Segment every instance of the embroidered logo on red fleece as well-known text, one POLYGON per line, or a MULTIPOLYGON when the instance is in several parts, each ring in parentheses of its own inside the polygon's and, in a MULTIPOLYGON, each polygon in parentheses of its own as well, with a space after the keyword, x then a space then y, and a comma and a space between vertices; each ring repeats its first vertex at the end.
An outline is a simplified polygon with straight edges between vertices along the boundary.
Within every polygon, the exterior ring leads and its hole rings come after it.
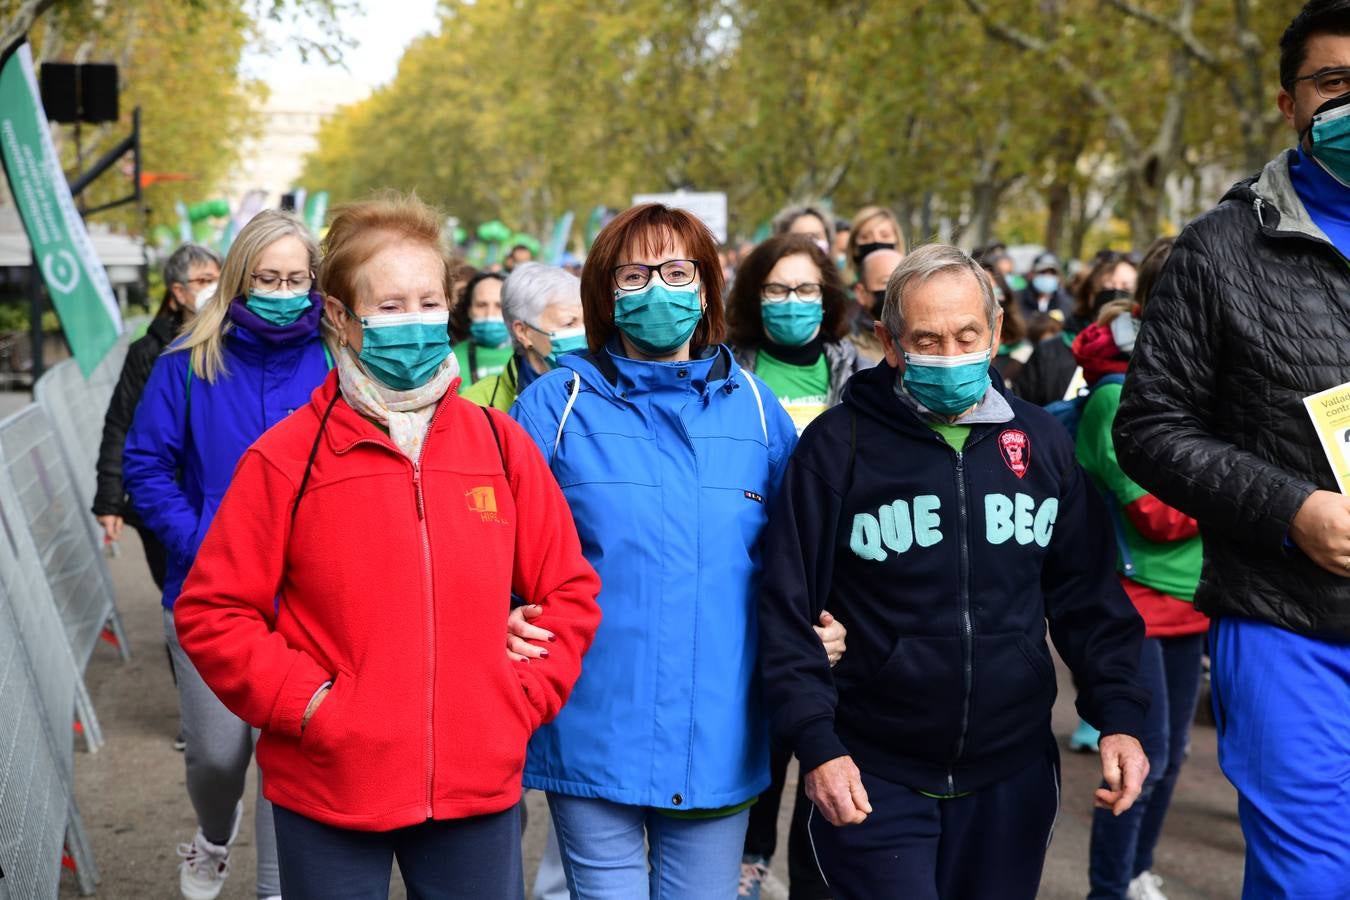
POLYGON ((1029 468, 1031 451, 1029 438, 1024 431, 1016 429, 1008 429, 1000 433, 998 437, 999 449, 1005 463, 1014 474, 1020 479, 1024 477, 1029 468))

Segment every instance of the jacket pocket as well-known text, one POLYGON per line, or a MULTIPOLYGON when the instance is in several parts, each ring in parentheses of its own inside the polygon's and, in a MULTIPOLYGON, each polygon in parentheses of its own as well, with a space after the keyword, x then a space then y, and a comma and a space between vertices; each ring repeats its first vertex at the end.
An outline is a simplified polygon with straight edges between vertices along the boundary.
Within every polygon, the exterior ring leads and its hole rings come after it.
POLYGON ((903 755, 918 759, 946 761, 954 751, 962 712, 963 691, 961 642, 959 636, 901 638, 887 658, 871 677, 856 672, 849 680, 852 686, 840 684, 839 718, 848 729, 894 748, 903 755))
POLYGON ((1034 642, 1022 632, 1003 634, 975 635, 974 673, 966 756, 981 757, 1016 751, 1028 741, 1042 734, 1049 717, 1057 689, 1054 668, 1045 640, 1034 642))
POLYGON ((356 687, 354 676, 344 668, 340 667, 328 692, 313 714, 301 733, 300 742, 301 750, 316 764, 327 764, 332 761, 335 748, 339 746, 344 727, 343 716, 344 703, 356 687))
POLYGON ((507 679, 506 690, 510 703, 517 717, 525 728, 527 737, 539 727, 542 717, 528 696, 528 684, 523 673, 516 670, 516 667, 524 667, 530 664, 514 662, 503 656, 507 679))

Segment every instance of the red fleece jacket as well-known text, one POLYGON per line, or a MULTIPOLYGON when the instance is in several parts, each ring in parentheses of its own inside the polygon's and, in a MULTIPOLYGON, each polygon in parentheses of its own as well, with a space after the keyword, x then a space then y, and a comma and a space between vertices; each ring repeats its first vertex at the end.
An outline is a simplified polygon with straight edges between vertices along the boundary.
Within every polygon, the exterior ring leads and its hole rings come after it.
POLYGON ((174 609, 179 639, 208 685, 229 709, 263 732, 256 752, 270 801, 331 826, 376 831, 501 811, 518 802, 526 745, 534 729, 555 716, 567 698, 598 624, 599 578, 583 556, 567 503, 534 443, 510 417, 493 412, 507 471, 482 408, 448 394, 433 417, 418 468, 385 435, 340 399, 331 408, 294 521, 291 513, 324 412, 338 389, 333 373, 306 406, 263 435, 244 455, 174 609), (509 662, 504 645, 512 592, 545 609, 534 623, 556 634, 547 658, 527 664, 509 662), (316 690, 328 680, 333 686, 301 734, 301 718, 316 690))

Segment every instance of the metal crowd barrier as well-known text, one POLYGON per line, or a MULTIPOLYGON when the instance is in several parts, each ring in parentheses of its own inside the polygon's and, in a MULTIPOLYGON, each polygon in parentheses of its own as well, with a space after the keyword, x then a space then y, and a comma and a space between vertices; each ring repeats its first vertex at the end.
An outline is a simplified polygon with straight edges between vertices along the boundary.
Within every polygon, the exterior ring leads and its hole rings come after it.
POLYGON ((0 899, 58 896, 63 847, 82 894, 93 894, 99 875, 74 797, 74 730, 80 730, 91 753, 104 741, 82 674, 100 637, 109 629, 124 661, 130 654, 117 612, 113 585, 102 551, 102 536, 89 510, 95 490, 95 465, 106 411, 125 358, 129 338, 122 339, 86 380, 71 361, 54 366, 35 386, 35 403, 0 421, 0 872, 0 899))
MULTIPOLYGON (((95 471, 105 415, 127 352, 127 341, 119 341, 86 381, 74 360, 63 361, 44 373, 34 388, 34 400, 46 411, 71 470, 77 501, 86 512, 92 506, 96 485, 95 471)), ((103 535, 95 519, 89 514, 84 521, 99 546, 103 535)))
MULTIPOLYGON (((83 678, 83 668, 74 656, 66 631, 49 588, 37 549, 19 511, 21 507, 9 476, 0 470, 0 587, 8 593, 21 636, 32 658, 43 662, 36 670, 39 690, 52 734, 70 736, 73 722, 77 722, 88 752, 95 752, 103 743, 102 732, 83 678)), ((67 769, 73 769, 73 740, 69 740, 62 758, 67 769)))
POLYGON ((113 585, 101 548, 86 523, 92 514, 80 503, 60 443, 43 408, 32 404, 0 422, 0 464, 8 471, 19 505, 37 550, 75 657, 83 672, 106 624, 110 626, 125 661, 129 656, 129 650, 116 609, 113 585))
POLYGON ((7 589, 0 588, 0 721, 7 723, 0 733, 0 865, 5 875, 0 881, 6 896, 18 898, 56 897, 59 890, 63 845, 73 861, 80 893, 92 895, 99 878, 92 850, 75 802, 71 772, 63 765, 59 745, 70 743, 68 727, 64 738, 51 733, 30 649, 24 645, 7 589))

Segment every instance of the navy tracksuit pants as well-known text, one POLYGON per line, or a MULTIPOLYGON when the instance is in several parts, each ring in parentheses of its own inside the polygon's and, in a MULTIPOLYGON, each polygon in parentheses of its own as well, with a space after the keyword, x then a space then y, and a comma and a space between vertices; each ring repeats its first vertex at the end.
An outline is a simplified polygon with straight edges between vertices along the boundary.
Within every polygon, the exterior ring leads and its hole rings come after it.
POLYGON ((981 900, 994 897, 1004 900, 1032 900, 1037 894, 1046 852, 1058 812, 1060 779, 1058 750, 1048 734, 1046 754, 1031 765, 995 784, 958 798, 937 800, 863 771, 862 779, 874 812, 861 825, 833 827, 813 808, 809 828, 817 860, 835 900, 873 900, 892 897, 913 900, 981 900))

